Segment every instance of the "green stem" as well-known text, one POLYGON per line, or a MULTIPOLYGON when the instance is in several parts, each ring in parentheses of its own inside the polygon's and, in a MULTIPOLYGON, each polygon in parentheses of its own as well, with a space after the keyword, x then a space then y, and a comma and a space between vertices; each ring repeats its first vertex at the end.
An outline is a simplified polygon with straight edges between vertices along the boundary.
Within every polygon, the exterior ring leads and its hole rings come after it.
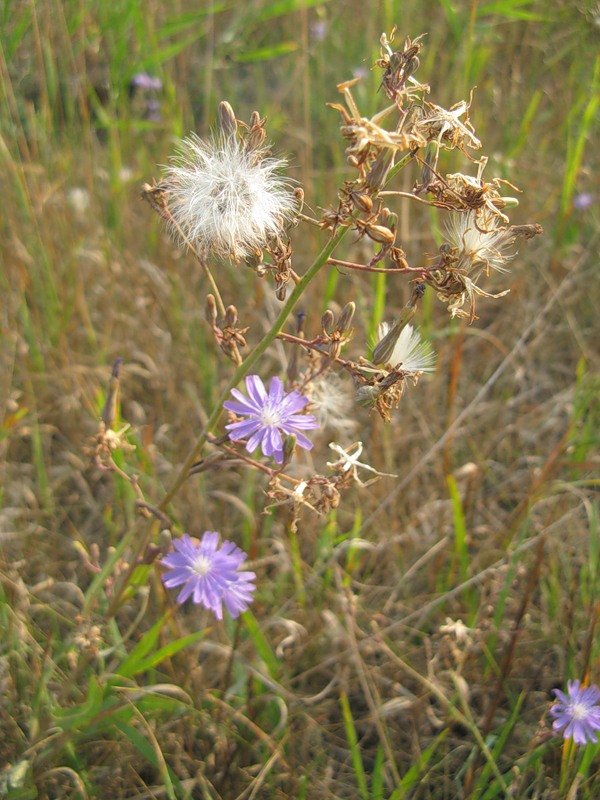
POLYGON ((325 264, 349 228, 345 227, 340 227, 327 244, 293 290, 272 327, 258 343, 240 366, 236 370, 217 401, 210 417, 191 451, 184 462, 175 480, 158 508, 163 512, 167 508, 187 478, 190 468, 197 461, 208 434, 217 423, 221 415, 223 403, 229 396, 231 389, 236 387, 247 374, 277 336, 309 284, 325 264))

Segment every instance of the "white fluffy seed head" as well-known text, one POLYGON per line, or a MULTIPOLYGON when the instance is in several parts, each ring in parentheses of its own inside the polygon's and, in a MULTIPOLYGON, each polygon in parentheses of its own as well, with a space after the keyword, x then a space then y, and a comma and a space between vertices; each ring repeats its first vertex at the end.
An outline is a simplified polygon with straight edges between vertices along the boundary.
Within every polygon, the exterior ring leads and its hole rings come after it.
POLYGON ((310 411, 318 421, 320 431, 327 430, 342 435, 351 434, 357 426, 357 422, 353 415, 354 409, 353 394, 348 388, 347 384, 333 372, 329 372, 311 381, 306 390, 310 398, 310 411))
POLYGON ((181 142, 178 153, 165 169, 164 180, 168 197, 168 207, 173 220, 172 226, 176 238, 217 255, 238 261, 263 249, 270 238, 282 232, 286 222, 293 218, 297 205, 291 181, 280 175, 286 161, 266 156, 265 149, 251 149, 233 137, 220 135, 204 141, 193 134, 181 142))
POLYGON ((495 269, 502 272, 506 272, 505 263, 514 257, 514 253, 509 250, 514 241, 514 235, 507 228, 498 228, 498 217, 487 214, 478 215, 473 210, 466 213, 453 212, 446 226, 447 238, 450 244, 456 251, 458 258, 456 267, 470 273, 475 271, 479 274, 482 269, 495 269))
MULTIPOLYGON (((408 373, 432 372, 435 368, 436 356, 429 342, 421 340, 421 334, 408 323, 402 329, 389 359, 388 363, 394 367, 400 365, 401 370, 408 373)), ((378 328, 378 342, 384 338, 393 326, 383 321, 378 328)))

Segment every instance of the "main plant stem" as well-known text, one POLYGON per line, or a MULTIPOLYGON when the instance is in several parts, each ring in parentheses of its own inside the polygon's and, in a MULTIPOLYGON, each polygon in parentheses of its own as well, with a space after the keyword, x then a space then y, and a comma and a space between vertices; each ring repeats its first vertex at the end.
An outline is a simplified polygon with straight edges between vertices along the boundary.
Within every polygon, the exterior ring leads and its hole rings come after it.
POLYGON ((192 466, 198 459, 207 437, 220 418, 223 404, 229 396, 231 389, 236 387, 240 382, 244 378, 281 331, 285 323, 309 284, 327 262, 329 258, 341 240, 350 228, 341 226, 325 246, 311 266, 298 282, 291 293, 272 327, 258 343, 234 373, 215 404, 213 411, 196 442, 179 471, 175 480, 159 506, 160 510, 165 511, 186 480, 192 466))

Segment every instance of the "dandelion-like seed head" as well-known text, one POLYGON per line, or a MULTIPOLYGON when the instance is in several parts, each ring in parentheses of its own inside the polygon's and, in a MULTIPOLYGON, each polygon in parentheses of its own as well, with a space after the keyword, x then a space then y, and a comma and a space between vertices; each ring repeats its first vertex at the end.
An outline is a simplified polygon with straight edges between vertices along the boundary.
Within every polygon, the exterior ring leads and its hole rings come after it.
POLYGON ((503 272, 508 271, 504 264, 513 258, 515 254, 509 250, 515 238, 510 229, 499 227, 498 217, 490 214, 477 214, 474 210, 466 213, 452 212, 446 227, 447 239, 456 254, 457 261, 454 265, 456 269, 460 269, 469 274, 479 274, 483 270, 494 269, 503 272))
POLYGON ((567 694, 557 689, 553 690, 558 700, 550 710, 550 714, 554 717, 553 728, 556 732, 561 731, 565 739, 572 738, 577 745, 584 745, 590 742, 594 743, 598 742, 597 733, 600 729, 600 689, 595 685, 582 687, 579 680, 569 680, 567 686, 567 694))
POLYGON ((252 601, 255 588, 255 572, 240 571, 240 567, 246 559, 246 554, 232 542, 224 541, 219 548, 219 533, 206 531, 198 545, 186 534, 173 542, 174 551, 166 556, 161 563, 170 569, 162 575, 162 580, 167 588, 182 586, 177 599, 178 603, 183 603, 191 597, 194 603, 199 604, 212 611, 219 620, 223 617, 223 602, 232 616, 236 617, 245 610, 252 601))
POLYGON ((353 415, 353 394, 348 389, 347 384, 334 373, 329 372, 311 381, 309 385, 310 403, 310 408, 314 415, 320 428, 334 431, 339 434, 350 434, 357 426, 357 422, 353 415))
MULTIPOLYGON (((387 361, 393 367, 398 367, 404 372, 412 374, 435 371, 436 356, 429 342, 421 340, 421 335, 412 325, 406 324, 402 329, 387 361)), ((393 326, 383 321, 378 328, 377 343, 380 343, 392 330, 393 326)))
POLYGON ((239 261, 263 250, 271 238, 282 233, 286 224, 293 218, 298 205, 291 181, 281 174, 287 161, 268 156, 268 150, 258 143, 262 138, 242 140, 222 123, 222 131, 205 140, 192 133, 180 143, 178 153, 164 171, 163 186, 166 192, 173 233, 184 242, 219 256, 239 261))
POLYGON ((311 449, 313 444, 301 431, 317 428, 319 424, 313 416, 299 413, 308 404, 309 399, 296 390, 286 394, 282 382, 276 377, 272 378, 268 393, 259 375, 249 375, 245 379, 248 398, 235 388, 231 392, 236 401, 227 401, 223 404, 226 409, 246 419, 226 425, 230 438, 234 441, 247 439, 246 448, 251 454, 260 445, 263 454, 274 458, 277 463, 283 463, 284 455, 284 441, 282 436, 295 436, 297 445, 305 449, 311 449))

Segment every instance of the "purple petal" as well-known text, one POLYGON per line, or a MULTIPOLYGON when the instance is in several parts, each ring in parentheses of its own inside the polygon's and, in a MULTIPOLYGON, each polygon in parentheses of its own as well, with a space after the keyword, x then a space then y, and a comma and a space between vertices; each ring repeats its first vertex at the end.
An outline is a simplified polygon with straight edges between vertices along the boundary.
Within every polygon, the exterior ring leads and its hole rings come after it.
POLYGON ((281 407, 282 411, 285 411, 286 415, 300 411, 308 404, 309 400, 308 398, 302 395, 296 390, 294 390, 281 401, 281 407))
POLYGON ((243 439, 261 430, 260 422, 256 420, 246 420, 229 424, 224 427, 229 431, 229 438, 235 441, 236 440, 243 439))
MULTIPOLYGON (((246 448, 249 453, 253 453, 259 445, 263 442, 265 434, 265 428, 260 428, 249 438, 246 444, 246 448)), ((264 446, 263 451, 264 453, 264 446)))
POLYGON ((269 398, 273 407, 281 405, 284 397, 284 388, 283 384, 279 378, 273 377, 271 380, 269 390, 269 398))
POLYGON ((277 451, 283 451, 283 441, 280 433, 278 429, 274 427, 270 427, 267 431, 262 445, 262 450, 265 455, 270 455, 277 451))
POLYGON ((245 384, 250 397, 260 410, 262 409, 267 401, 268 397, 263 383, 259 376, 255 375, 248 375, 245 380, 245 384))
POLYGON ((231 411, 238 415, 242 416, 255 415, 258 413, 257 410, 253 409, 248 402, 244 403, 232 401, 225 401, 222 406, 227 410, 231 411))
POLYGON ((306 415, 293 414, 285 421, 288 425, 304 429, 313 429, 319 427, 319 423, 317 422, 316 418, 311 415, 306 415))

